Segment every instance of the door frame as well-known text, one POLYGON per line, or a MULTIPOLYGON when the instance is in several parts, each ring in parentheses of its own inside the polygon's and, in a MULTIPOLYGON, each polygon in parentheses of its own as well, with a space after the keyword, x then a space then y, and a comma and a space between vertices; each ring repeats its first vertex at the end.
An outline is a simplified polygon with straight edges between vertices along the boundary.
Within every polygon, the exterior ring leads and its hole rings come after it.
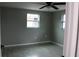
POLYGON ((78 22, 78 12, 79 8, 77 7, 79 7, 79 3, 77 2, 67 2, 66 5, 66 27, 64 33, 64 42, 63 51, 63 55, 66 57, 75 57, 76 55, 76 50, 77 36, 78 22))
MULTIPOLYGON (((78 21, 78 28, 77 32, 78 30, 77 37, 77 45, 76 48, 77 46, 76 51, 76 57, 79 57, 79 20, 78 21)), ((79 15, 78 15, 78 19, 79 19, 79 15)), ((79 12, 77 13, 79 14, 79 12)), ((79 11, 79 10, 78 9, 78 11, 79 11)))
POLYGON ((0 58, 1 56, 1 7, 0 9, 0 58))

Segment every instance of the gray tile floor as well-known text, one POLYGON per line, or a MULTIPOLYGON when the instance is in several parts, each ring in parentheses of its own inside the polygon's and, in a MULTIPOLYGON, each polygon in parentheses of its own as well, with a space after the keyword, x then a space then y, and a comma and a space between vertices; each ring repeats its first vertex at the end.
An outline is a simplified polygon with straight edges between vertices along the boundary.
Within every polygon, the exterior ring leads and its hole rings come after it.
POLYGON ((61 57, 63 53, 63 48, 53 44, 49 43, 45 44, 41 44, 35 45, 24 46, 10 47, 2 48, 2 56, 5 57, 61 57))

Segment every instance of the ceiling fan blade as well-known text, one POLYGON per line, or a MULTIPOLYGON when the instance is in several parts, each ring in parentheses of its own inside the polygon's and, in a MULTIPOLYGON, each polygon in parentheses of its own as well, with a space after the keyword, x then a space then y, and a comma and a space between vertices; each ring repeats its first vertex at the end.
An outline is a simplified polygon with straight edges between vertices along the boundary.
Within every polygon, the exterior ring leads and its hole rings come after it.
POLYGON ((67 3, 63 2, 59 2, 57 3, 53 3, 53 5, 65 5, 67 3))
POLYGON ((51 5, 52 2, 46 2, 47 5, 51 5))
POLYGON ((40 8, 41 9, 47 6, 47 5, 44 6, 40 8))
POLYGON ((59 8, 53 5, 51 7, 55 9, 59 9, 59 8))

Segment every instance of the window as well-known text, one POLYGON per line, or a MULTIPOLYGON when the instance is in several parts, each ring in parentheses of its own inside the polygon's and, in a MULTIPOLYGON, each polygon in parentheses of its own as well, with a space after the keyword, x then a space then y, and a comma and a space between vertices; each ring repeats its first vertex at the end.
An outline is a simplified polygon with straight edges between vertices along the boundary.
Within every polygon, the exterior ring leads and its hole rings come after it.
POLYGON ((65 29, 65 27, 66 15, 64 14, 62 19, 62 23, 63 27, 61 28, 65 29))
POLYGON ((28 12, 27 17, 27 28, 39 28, 39 26, 40 16, 37 14, 29 14, 28 12))
POLYGON ((66 15, 64 15, 63 18, 63 29, 65 29, 65 27, 66 15))

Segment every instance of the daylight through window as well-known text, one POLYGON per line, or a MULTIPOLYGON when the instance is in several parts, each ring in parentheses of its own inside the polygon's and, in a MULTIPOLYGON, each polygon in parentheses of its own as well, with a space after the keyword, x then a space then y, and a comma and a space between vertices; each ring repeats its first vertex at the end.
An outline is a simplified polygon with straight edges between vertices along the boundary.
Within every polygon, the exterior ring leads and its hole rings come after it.
POLYGON ((27 17, 27 28, 39 28, 40 15, 36 14, 29 14, 28 12, 27 17))
POLYGON ((66 15, 64 13, 63 18, 63 29, 65 29, 65 27, 66 15))

